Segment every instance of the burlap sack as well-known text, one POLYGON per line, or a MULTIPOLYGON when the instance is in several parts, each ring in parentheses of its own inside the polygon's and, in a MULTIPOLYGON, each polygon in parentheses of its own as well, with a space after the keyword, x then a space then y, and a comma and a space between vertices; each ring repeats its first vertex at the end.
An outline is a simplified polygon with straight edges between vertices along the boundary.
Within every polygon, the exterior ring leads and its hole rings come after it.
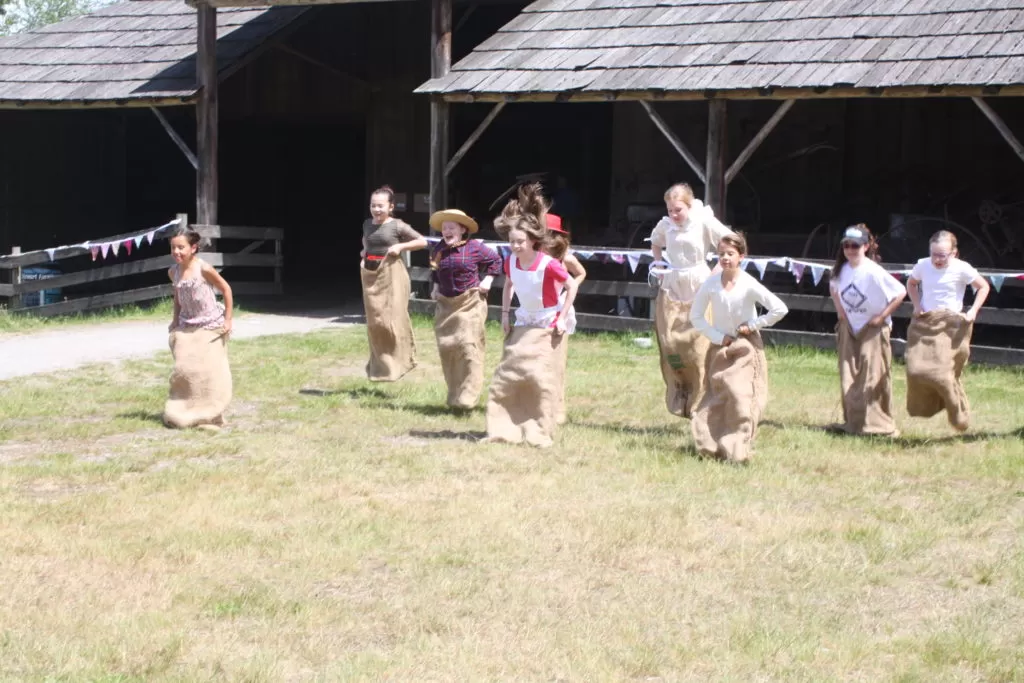
POLYGON ((704 384, 705 363, 710 341, 694 329, 690 321, 691 304, 672 300, 663 289, 656 298, 655 319, 656 334, 659 346, 661 370, 666 387, 665 398, 666 407, 672 415, 689 418, 700 399, 704 384))
POLYGON ((513 327, 506 339, 502 358, 490 384, 486 418, 488 440, 515 443, 525 442, 531 445, 542 447, 551 446, 556 428, 555 413, 560 382, 556 374, 562 347, 566 342, 565 335, 556 335, 550 328, 527 327, 513 327))
POLYGON ((847 323, 840 322, 837 329, 837 348, 844 422, 841 426, 842 430, 850 434, 898 436, 892 413, 892 384, 891 380, 892 356, 889 327, 883 325, 879 327, 865 326, 858 335, 854 336, 847 323))
POLYGON ((760 417, 767 404, 768 389, 767 378, 767 364, 760 335, 755 331, 752 335, 741 336, 728 346, 710 345, 707 355, 705 388, 699 404, 693 413, 691 429, 696 447, 703 454, 736 462, 748 461, 760 417))
POLYGON ((408 306, 411 289, 411 282, 407 269, 400 258, 388 257, 380 265, 377 270, 371 271, 361 266, 363 297, 370 351, 370 357, 366 367, 369 380, 389 382, 398 380, 415 367, 415 345, 408 306))
POLYGON ((487 302, 483 294, 475 288, 454 297, 438 296, 435 309, 435 332, 443 374, 448 388, 447 405, 454 408, 471 409, 476 405, 482 391, 485 353, 485 324, 487 316, 487 302))
POLYGON ((909 327, 905 359, 907 376, 907 408, 909 415, 916 417, 932 417, 945 408, 950 425, 961 431, 968 429, 970 418, 969 402, 961 382, 961 375, 970 355, 970 342, 973 326, 958 312, 939 310, 926 313, 913 319, 909 327))
POLYGON ((175 363, 170 378, 169 397, 164 406, 163 422, 169 427, 184 428, 202 425, 223 425, 223 414, 232 399, 232 378, 228 361, 227 342, 222 330, 195 329, 191 330, 176 330, 170 334, 169 342, 175 363))

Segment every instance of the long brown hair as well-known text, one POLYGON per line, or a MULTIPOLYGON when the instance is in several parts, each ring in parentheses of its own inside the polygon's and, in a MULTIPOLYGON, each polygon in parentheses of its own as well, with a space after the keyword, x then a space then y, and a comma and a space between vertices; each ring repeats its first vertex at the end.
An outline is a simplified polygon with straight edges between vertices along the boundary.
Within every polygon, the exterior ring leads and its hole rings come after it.
POLYGON ((547 241, 546 252, 553 258, 559 261, 563 261, 570 247, 570 238, 567 233, 549 232, 547 241))
MULTIPOLYGON (((866 245, 865 257, 877 262, 881 261, 877 240, 865 224, 855 224, 847 228, 856 228, 864 232, 868 237, 868 241, 866 245)), ((846 240, 844 238, 840 240, 838 252, 835 263, 830 274, 832 278, 837 278, 843 266, 848 262, 842 245, 846 240)))
POLYGON ((535 250, 547 252, 548 243, 550 234, 544 221, 544 216, 550 207, 542 193, 542 187, 540 183, 531 183, 519 186, 516 197, 509 199, 501 213, 494 221, 494 228, 500 237, 507 240, 509 232, 513 229, 523 230, 534 244, 535 250))

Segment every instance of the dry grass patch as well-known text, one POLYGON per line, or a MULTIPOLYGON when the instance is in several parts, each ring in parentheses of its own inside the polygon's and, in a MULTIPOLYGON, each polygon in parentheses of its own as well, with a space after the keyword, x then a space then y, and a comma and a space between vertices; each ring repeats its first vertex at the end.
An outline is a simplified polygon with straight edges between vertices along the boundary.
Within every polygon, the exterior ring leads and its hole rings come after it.
MULTIPOLYGON (((0 400, 0 584, 0 678, 22 680, 410 680, 483 681, 763 680, 1024 681, 1024 456, 1019 371, 971 369, 967 382, 976 415, 974 432, 959 438, 942 420, 900 421, 906 435, 897 441, 841 438, 821 431, 839 405, 834 358, 801 349, 770 350, 771 402, 752 467, 739 469, 694 459, 687 423, 665 414, 655 351, 635 348, 625 337, 577 335, 571 343, 570 421, 549 451, 476 443, 484 427, 483 413, 448 414, 431 329, 420 319, 416 328, 421 366, 399 384, 379 385, 364 381, 365 333, 359 328, 233 343, 236 396, 227 429, 218 434, 166 432, 157 424, 166 386, 169 358, 5 382, 0 400)), ((487 361, 496 364, 500 341, 492 328, 487 361)))

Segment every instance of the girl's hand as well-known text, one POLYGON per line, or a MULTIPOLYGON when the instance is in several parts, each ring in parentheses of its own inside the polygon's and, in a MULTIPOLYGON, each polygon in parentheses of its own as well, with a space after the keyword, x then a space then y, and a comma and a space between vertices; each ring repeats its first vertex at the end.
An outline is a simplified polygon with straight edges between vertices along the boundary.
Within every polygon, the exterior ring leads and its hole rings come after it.
POLYGON ((559 316, 554 326, 555 333, 560 335, 566 333, 566 324, 563 316, 559 316))
POLYGON ((508 313, 502 313, 501 320, 502 329, 504 334, 507 335, 509 334, 511 328, 510 326, 508 313))
POLYGON ((430 298, 435 301, 437 301, 439 295, 439 291, 437 285, 433 286, 430 292, 430 298))
POLYGON ((401 244, 396 244, 389 247, 387 251, 387 255, 391 257, 397 257, 401 255, 403 249, 401 244))
POLYGON ((223 329, 224 331, 223 335, 225 338, 229 337, 232 331, 233 325, 232 319, 230 317, 226 317, 224 321, 223 329))
POLYGON ((880 327, 884 325, 885 321, 885 317, 880 315, 876 315, 869 320, 868 326, 873 327, 880 327))
POLYGON ((973 309, 969 309, 964 315, 965 322, 971 323, 975 322, 977 316, 977 312, 973 309))
POLYGON ((168 332, 173 332, 178 326, 178 321, 174 320, 172 320, 168 327, 168 332))
POLYGON ((741 324, 737 329, 738 335, 747 335, 751 334, 751 328, 746 324, 741 324))
POLYGON ((913 314, 911 315, 915 318, 918 318, 924 315, 924 314, 923 310, 919 307, 915 306, 913 310, 913 314))
POLYGON ((477 288, 480 293, 486 296, 489 292, 490 288, 490 284, 486 284, 481 283, 477 288))
POLYGON ((725 347, 730 346, 735 340, 735 338, 731 336, 726 335, 723 340, 721 345, 725 347))

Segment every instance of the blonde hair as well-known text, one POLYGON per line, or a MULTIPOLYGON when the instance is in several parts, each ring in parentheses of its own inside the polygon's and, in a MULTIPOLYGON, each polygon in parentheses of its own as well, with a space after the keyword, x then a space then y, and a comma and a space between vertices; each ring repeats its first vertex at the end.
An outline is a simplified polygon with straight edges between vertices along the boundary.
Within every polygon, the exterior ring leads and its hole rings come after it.
POLYGON ((951 256, 956 256, 958 252, 958 243, 955 234, 949 231, 941 230, 932 235, 929 240, 929 244, 934 244, 948 240, 951 246, 951 256))
POLYGON ((686 183, 677 183, 670 187, 664 194, 664 201, 667 203, 671 201, 680 200, 688 207, 692 207, 695 197, 691 187, 686 183))

